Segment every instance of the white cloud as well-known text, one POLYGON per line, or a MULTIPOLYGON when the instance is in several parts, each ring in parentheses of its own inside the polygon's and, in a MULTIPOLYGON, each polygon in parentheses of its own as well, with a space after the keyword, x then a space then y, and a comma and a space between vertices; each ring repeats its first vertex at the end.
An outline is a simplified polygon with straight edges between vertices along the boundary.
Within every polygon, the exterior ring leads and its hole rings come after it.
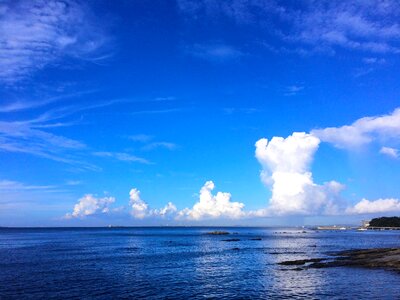
POLYGON ((114 158, 121 161, 130 162, 136 162, 144 164, 151 164, 151 162, 146 159, 130 154, 121 152, 108 152, 102 151, 104 152, 94 152, 93 154, 96 156, 103 157, 107 157, 114 158))
POLYGON ((161 209, 157 210, 157 209, 151 211, 151 213, 152 215, 161 216, 171 215, 177 212, 177 208, 176 207, 172 202, 168 202, 166 206, 161 209))
MULTIPOLYGON (((164 218, 172 216, 177 212, 177 208, 172 202, 168 202, 163 208, 157 209, 150 209, 149 205, 145 201, 141 199, 140 192, 138 189, 134 188, 130 190, 129 196, 130 194, 129 206, 121 206, 112 208, 111 206, 115 201, 115 197, 109 197, 97 198, 91 194, 87 194, 79 200, 75 205, 72 213, 67 213, 64 218, 68 219, 81 217, 102 213, 128 213, 133 217, 137 219, 142 219, 150 217, 157 218, 164 218)), ((21 184, 9 181, 0 181, 0 194, 3 189, 7 190, 11 188, 21 187, 21 184)), ((34 186, 25 186, 28 190, 35 189, 43 189, 48 187, 34 186)))
POLYGON ((109 197, 97 198, 91 194, 87 194, 79 200, 77 204, 75 204, 74 208, 72 213, 65 216, 67 218, 72 218, 83 217, 95 214, 102 213, 108 213, 110 209, 110 205, 115 202, 115 197, 109 197))
POLYGON ((398 151, 399 153, 398 149, 393 148, 389 147, 383 147, 380 149, 380 153, 388 156, 392 158, 398 158, 399 154, 398 151))
POLYGON ((366 199, 363 199, 355 205, 346 209, 346 213, 351 214, 367 214, 380 213, 395 212, 393 211, 399 212, 400 210, 400 200, 398 199, 391 198, 389 199, 379 199, 374 201, 370 201, 366 199))
POLYGON ((133 217, 139 219, 143 219, 147 217, 163 217, 172 215, 177 212, 177 208, 172 202, 168 202, 163 208, 159 209, 150 209, 149 205, 145 201, 141 199, 140 192, 137 188, 133 188, 130 192, 130 201, 129 203, 131 211, 130 212, 133 217))
MULTIPOLYGON (((261 178, 264 183, 271 188, 272 196, 269 202, 269 206, 264 210, 264 214, 316 214, 320 213, 331 214, 336 213, 338 208, 335 204, 335 200, 339 199, 339 194, 343 187, 340 183, 333 181, 326 183, 323 185, 318 185, 313 182, 312 174, 309 169, 314 155, 318 148, 320 141, 317 137, 303 132, 296 132, 287 138, 277 137, 273 137, 270 142, 264 138, 256 142, 256 157, 262 166, 261 178)), ((260 214, 260 212, 254 214, 260 214)))
POLYGON ((245 214, 242 209, 244 208, 244 204, 239 202, 231 202, 231 194, 229 193, 219 192, 215 195, 211 194, 215 187, 214 183, 211 181, 207 181, 201 189, 200 192, 199 201, 194 205, 192 209, 187 208, 179 212, 177 217, 179 219, 184 218, 182 219, 196 220, 218 218, 227 218, 236 219, 244 216, 245 214))
POLYGON ((0 3, 0 80, 8 84, 13 83, 28 76, 34 72, 56 62, 63 57, 95 61, 103 58, 105 53, 98 53, 106 42, 105 36, 99 31, 99 27, 92 24, 90 13, 85 6, 75 1, 46 0, 22 0, 20 1, 8 1, 0 3))
POLYGON ((142 219, 148 216, 149 211, 148 210, 148 204, 141 199, 139 190, 135 188, 132 188, 130 192, 130 200, 129 204, 131 208, 131 215, 135 218, 142 219))
POLYGON ((387 115, 361 118, 354 122, 353 124, 340 127, 331 127, 323 129, 317 129, 312 131, 311 133, 322 141, 330 143, 339 148, 352 149, 356 149, 374 141, 400 140, 400 108, 396 108, 393 113, 387 115))

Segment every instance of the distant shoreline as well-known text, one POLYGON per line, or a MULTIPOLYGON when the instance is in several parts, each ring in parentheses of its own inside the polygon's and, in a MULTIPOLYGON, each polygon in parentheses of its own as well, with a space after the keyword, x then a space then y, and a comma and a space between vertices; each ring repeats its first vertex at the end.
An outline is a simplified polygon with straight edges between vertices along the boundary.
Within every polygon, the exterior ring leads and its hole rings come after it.
MULTIPOLYGON (((325 228, 320 228, 317 226, 283 226, 285 225, 277 226, 257 226, 235 225, 223 225, 219 226, 215 225, 170 225, 172 226, 164 225, 134 226, 111 226, 106 226, 0 226, 0 229, 79 229, 100 229, 137 228, 217 228, 257 228, 274 229, 281 228, 302 229, 311 230, 317 232, 322 231, 326 232, 333 231, 356 231, 361 227, 353 226, 344 226, 335 228, 331 228, 331 226, 320 226, 325 228), (346 228, 342 230, 341 228, 346 228)), ((368 231, 383 231, 400 230, 399 227, 373 227, 365 229, 368 231)))

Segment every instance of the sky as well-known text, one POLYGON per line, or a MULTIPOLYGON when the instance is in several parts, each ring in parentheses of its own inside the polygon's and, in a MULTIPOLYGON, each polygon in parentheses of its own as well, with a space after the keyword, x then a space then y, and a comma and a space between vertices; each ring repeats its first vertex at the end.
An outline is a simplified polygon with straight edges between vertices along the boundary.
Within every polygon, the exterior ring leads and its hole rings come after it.
POLYGON ((242 0, 220 1, 214 0, 116 1, 0 0, 0 226, 105 226, 230 225, 253 226, 337 224, 360 224, 361 220, 381 216, 400 215, 400 73, 400 4, 395 0, 314 1, 242 0))

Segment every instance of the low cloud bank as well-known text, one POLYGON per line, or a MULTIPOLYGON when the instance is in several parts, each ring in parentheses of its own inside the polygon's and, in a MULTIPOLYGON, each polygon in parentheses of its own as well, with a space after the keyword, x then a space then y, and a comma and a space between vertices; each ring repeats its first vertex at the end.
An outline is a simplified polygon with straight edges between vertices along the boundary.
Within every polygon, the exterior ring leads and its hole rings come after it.
MULTIPOLYGON (((321 215, 368 214, 394 212, 400 212, 400 200, 395 198, 381 199, 372 201, 364 199, 352 206, 346 205, 340 193, 346 186, 334 180, 321 184, 315 183, 311 169, 312 162, 321 142, 330 143, 336 147, 351 150, 356 150, 373 143, 380 145, 380 153, 392 158, 398 158, 398 149, 383 145, 389 143, 397 145, 400 143, 400 107, 391 114, 381 116, 361 118, 350 125, 313 130, 309 133, 301 132, 295 132, 287 137, 273 137, 269 140, 265 138, 258 140, 255 145, 255 156, 261 165, 260 181, 271 190, 271 196, 267 205, 256 211, 244 211, 245 204, 238 202, 231 202, 231 193, 223 192, 212 193, 215 188, 213 181, 207 181, 200 190, 198 201, 191 207, 179 211, 171 201, 165 207, 157 209, 150 209, 149 205, 141 198, 139 189, 134 188, 130 190, 129 206, 121 208, 127 209, 132 217, 138 219, 151 218, 169 218, 177 220, 194 221, 222 218, 235 219, 254 217, 289 215, 321 215)), ((73 212, 65 216, 69 218, 75 218, 114 211, 122 209, 109 209, 116 200, 112 197, 97 198, 89 194, 81 198, 75 206, 73 212)))
POLYGON ((346 210, 346 214, 368 214, 379 213, 396 212, 400 212, 400 199, 390 198, 388 199, 379 199, 374 201, 366 200, 368 199, 363 199, 352 207, 348 207, 346 210))
MULTIPOLYGON (((164 207, 157 209, 150 209, 149 205, 141 198, 140 191, 136 188, 131 189, 129 195, 129 206, 121 208, 131 215, 134 219, 157 218, 172 218, 178 220, 195 220, 214 219, 222 217, 232 219, 237 219, 245 216, 246 214, 243 210, 245 204, 238 202, 232 202, 230 193, 219 192, 215 195, 211 194, 215 187, 213 181, 207 181, 200 190, 199 199, 192 208, 186 208, 180 211, 177 208, 172 202, 168 202, 164 207)), ((120 212, 121 207, 112 209, 110 206, 115 202, 115 198, 111 197, 97 198, 91 195, 85 195, 83 198, 79 199, 77 204, 75 205, 73 213, 65 215, 68 218, 81 218, 92 215, 103 213, 120 212)))

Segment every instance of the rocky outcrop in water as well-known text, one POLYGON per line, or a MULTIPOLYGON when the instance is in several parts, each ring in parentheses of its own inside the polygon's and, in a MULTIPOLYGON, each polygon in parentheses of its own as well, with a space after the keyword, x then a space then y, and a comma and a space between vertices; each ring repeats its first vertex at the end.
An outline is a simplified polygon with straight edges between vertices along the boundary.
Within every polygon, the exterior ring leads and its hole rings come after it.
POLYGON ((208 232, 205 234, 212 235, 229 235, 230 233, 226 231, 211 231, 213 232, 208 232))
MULTIPOLYGON (((286 261, 278 263, 280 265, 292 266, 290 265, 302 266, 301 269, 316 268, 343 267, 377 268, 397 271, 400 272, 400 248, 377 248, 373 249, 351 250, 336 253, 330 258, 320 258, 286 261)), ((295 270, 299 270, 298 266, 295 270)))

